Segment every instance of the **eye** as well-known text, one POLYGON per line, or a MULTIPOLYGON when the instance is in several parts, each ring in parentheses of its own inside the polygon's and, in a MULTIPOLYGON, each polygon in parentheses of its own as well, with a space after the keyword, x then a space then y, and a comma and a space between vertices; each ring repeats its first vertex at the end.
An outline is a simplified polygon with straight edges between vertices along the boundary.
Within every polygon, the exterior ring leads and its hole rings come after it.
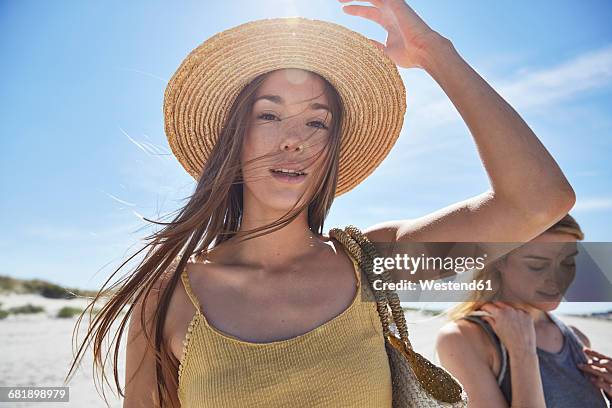
POLYGON ((277 118, 276 116, 270 113, 263 113, 257 117, 259 118, 257 119, 270 120, 276 120, 277 118))
POLYGON ((310 124, 312 123, 317 124, 321 126, 314 126, 321 129, 328 129, 328 128, 323 122, 319 121, 312 121, 308 123, 310 124))
POLYGON ((527 264, 527 267, 531 270, 536 271, 540 271, 546 268, 547 264, 530 264, 532 265, 527 264))

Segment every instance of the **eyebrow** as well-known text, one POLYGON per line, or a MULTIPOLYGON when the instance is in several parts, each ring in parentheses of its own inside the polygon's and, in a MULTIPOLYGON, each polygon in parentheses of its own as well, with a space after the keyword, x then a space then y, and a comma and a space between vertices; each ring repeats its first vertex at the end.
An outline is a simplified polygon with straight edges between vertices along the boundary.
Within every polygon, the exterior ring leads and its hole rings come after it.
MULTIPOLYGON (((254 102, 254 105, 257 101, 262 100, 267 100, 277 104, 284 104, 284 101, 282 97, 278 95, 264 95, 257 97, 254 102)), ((331 111, 330 109, 327 105, 320 103, 316 102, 312 102, 309 106, 311 109, 316 110, 327 110, 331 115, 331 111)))
MULTIPOLYGON (((527 255, 522 258, 527 259, 535 259, 546 260, 550 260, 550 258, 537 256, 535 255, 527 255)), ((569 257, 574 256, 578 254, 578 251, 576 251, 572 253, 567 255, 566 258, 569 257)))

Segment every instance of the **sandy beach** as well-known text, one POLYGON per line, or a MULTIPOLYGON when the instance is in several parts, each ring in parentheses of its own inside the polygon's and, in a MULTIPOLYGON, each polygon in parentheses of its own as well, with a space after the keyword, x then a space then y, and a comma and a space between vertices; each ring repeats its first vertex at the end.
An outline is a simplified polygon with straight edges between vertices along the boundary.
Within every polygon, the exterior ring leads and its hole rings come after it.
MULTIPOLYGON (((0 322, 0 386, 61 386, 72 357, 71 336, 77 318, 62 319, 54 317, 59 309, 64 306, 84 307, 88 301, 82 299, 62 300, 47 299, 37 295, 5 295, 0 297, 3 309, 28 304, 44 306, 46 312, 32 315, 11 315, 0 322)), ((102 407, 106 406, 96 390, 92 377, 91 357, 89 352, 86 359, 69 384, 70 396, 70 403, 45 403, 44 407, 102 407)), ((444 317, 437 317, 418 312, 409 311, 406 315, 413 344, 416 350, 425 356, 436 361, 434 354, 434 341, 437 331, 445 322, 444 317)), ((560 315, 565 322, 576 326, 590 337, 594 349, 608 355, 612 355, 612 344, 609 340, 612 334, 612 322, 597 319, 560 315)), ((121 407, 121 399, 111 393, 110 388, 104 387, 111 407, 121 407)), ((0 403, 0 407, 40 407, 41 403, 20 403, 16 404, 0 403)), ((121 354, 119 377, 123 384, 123 353, 121 354)), ((82 330, 79 339, 84 338, 82 330)))

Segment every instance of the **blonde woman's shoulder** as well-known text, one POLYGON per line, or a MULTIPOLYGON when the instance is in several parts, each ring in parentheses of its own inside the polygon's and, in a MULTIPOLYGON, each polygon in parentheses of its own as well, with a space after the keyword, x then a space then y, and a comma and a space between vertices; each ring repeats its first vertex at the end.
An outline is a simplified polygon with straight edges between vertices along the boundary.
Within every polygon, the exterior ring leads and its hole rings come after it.
POLYGON ((455 377, 463 386, 470 398, 470 407, 508 407, 496 381, 497 374, 493 370, 494 346, 483 329, 476 324, 465 320, 449 321, 439 330, 436 341, 436 349, 441 365, 455 377))
POLYGON ((444 359, 450 364, 457 362, 460 363, 470 364, 475 362, 479 365, 484 364, 494 373, 499 371, 500 362, 495 346, 485 331, 477 324, 467 320, 460 319, 447 322, 439 331, 436 340, 436 350, 444 366, 444 359))

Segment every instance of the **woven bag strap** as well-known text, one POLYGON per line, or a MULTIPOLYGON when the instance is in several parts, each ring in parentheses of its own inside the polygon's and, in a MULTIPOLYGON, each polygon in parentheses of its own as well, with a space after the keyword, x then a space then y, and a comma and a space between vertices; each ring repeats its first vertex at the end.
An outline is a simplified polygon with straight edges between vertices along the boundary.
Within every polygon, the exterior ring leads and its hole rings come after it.
POLYGON ((350 225, 343 230, 336 228, 330 230, 329 235, 337 240, 344 245, 358 262, 365 272, 377 302, 377 309, 381 320, 384 336, 390 335, 388 310, 390 307, 393 320, 401 338, 408 349, 413 349, 409 338, 406 320, 400 302, 399 297, 395 291, 389 290, 376 290, 373 285, 375 280, 382 279, 383 283, 388 283, 392 281, 389 273, 386 269, 380 275, 373 273, 373 259, 379 256, 375 247, 363 233, 356 226, 350 225))
POLYGON ((372 274, 367 272, 371 267, 372 259, 365 254, 359 244, 344 231, 338 228, 334 228, 329 231, 329 236, 340 242, 349 253, 352 258, 356 260, 365 274, 372 288, 372 292, 375 298, 377 310, 381 321, 384 336, 390 335, 391 332, 389 326, 391 321, 389 316, 388 303, 385 295, 382 291, 373 289, 374 282, 372 274))

